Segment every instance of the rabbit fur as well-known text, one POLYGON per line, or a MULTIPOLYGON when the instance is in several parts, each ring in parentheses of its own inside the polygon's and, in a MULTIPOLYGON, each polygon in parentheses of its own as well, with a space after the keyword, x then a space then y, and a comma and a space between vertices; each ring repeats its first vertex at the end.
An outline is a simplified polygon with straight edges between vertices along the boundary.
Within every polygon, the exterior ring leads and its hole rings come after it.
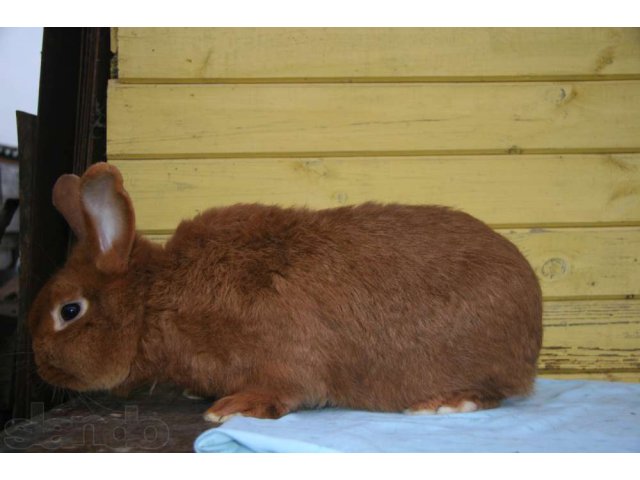
POLYGON ((156 380, 175 383, 200 395, 218 398, 205 415, 210 421, 223 421, 236 414, 274 419, 297 409, 335 406, 369 410, 444 413, 496 407, 503 398, 531 393, 542 336, 542 307, 540 286, 530 265, 512 243, 469 214, 439 206, 382 205, 373 203, 322 210, 243 204, 211 209, 181 224, 163 247, 135 232, 135 213, 119 171, 112 164, 94 164, 82 177, 63 175, 54 186, 53 201, 79 239, 65 264, 40 291, 30 310, 29 325, 39 374, 49 383, 80 391, 97 390, 125 391, 156 380), (67 321, 62 316, 80 310, 78 317, 67 321))

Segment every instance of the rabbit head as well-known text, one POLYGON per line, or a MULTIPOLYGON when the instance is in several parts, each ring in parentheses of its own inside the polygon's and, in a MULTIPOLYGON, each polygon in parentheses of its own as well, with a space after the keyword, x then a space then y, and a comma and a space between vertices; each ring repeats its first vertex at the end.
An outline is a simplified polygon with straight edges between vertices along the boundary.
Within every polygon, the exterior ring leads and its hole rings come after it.
POLYGON ((43 379, 52 384, 80 391, 114 388, 128 376, 140 336, 141 301, 132 290, 130 268, 133 247, 136 239, 134 212, 130 198, 124 189, 121 175, 116 168, 105 163, 93 165, 82 177, 67 174, 58 179, 53 192, 53 203, 67 221, 78 240, 64 267, 51 278, 40 291, 31 307, 28 320, 38 372, 43 379))

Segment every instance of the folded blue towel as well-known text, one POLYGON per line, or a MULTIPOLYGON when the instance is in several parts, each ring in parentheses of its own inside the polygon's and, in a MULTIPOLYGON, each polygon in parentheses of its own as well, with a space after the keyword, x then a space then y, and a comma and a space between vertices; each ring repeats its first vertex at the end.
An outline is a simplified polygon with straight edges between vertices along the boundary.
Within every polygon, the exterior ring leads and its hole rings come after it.
POLYGON ((275 420, 234 417, 220 427, 211 429, 201 434, 195 441, 195 451, 200 452, 640 452, 640 384, 586 381, 546 380, 537 380, 535 393, 527 398, 506 400, 500 408, 467 413, 440 415, 406 415, 398 413, 378 413, 338 409, 328 409, 296 412, 275 420))

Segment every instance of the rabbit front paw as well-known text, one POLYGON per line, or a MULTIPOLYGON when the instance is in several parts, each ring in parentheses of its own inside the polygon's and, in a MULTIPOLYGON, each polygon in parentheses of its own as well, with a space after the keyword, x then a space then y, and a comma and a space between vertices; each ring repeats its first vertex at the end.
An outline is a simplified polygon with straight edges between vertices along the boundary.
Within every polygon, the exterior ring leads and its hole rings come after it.
POLYGON ((224 397, 218 400, 205 412, 204 417, 207 421, 218 423, 222 423, 235 416, 244 416, 269 419, 276 419, 288 413, 291 410, 275 395, 263 392, 241 392, 224 397))

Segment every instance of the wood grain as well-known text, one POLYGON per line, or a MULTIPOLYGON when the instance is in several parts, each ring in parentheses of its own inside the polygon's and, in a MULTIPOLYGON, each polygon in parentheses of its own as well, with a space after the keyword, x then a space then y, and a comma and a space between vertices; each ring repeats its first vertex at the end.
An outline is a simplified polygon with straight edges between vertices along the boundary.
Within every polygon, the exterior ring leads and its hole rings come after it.
POLYGON ((558 155, 330 158, 219 159, 123 160, 112 161, 122 172, 138 213, 139 227, 144 230, 172 230, 180 220, 212 206, 255 202, 287 206, 302 205, 312 208, 326 208, 371 201, 417 204, 442 204, 462 209, 495 226, 515 225, 626 224, 640 221, 640 154, 620 154, 616 155, 558 155))
POLYGON ((162 82, 171 81, 203 82, 208 81, 337 81, 354 80, 383 81, 390 78, 426 81, 459 79, 482 81, 517 77, 522 80, 532 78, 605 78, 640 75, 640 30, 625 28, 409 28, 119 28, 117 32, 119 79, 126 81, 162 82))
POLYGON ((622 299, 640 296, 640 29, 613 28, 583 29, 282 29, 174 29, 120 28, 113 31, 120 78, 109 85, 107 157, 121 169, 137 210, 138 226, 161 242, 179 221, 212 206, 249 202, 325 208, 368 201, 445 204, 460 208, 488 222, 517 245, 533 264, 545 294, 545 341, 540 361, 541 375, 553 378, 579 378, 640 382, 640 301, 622 299))
POLYGON ((576 370, 574 371, 564 373, 558 372, 549 372, 543 371, 539 372, 539 377, 560 380, 578 380, 601 381, 615 382, 640 383, 640 371, 626 371, 592 372, 576 370))
POLYGON ((618 296, 633 298, 640 295, 640 227, 617 228, 510 229, 498 231, 516 244, 534 268, 539 279, 546 298, 604 296, 618 296))
POLYGON ((619 152, 640 150, 640 81, 576 82, 572 83, 400 84, 184 85, 127 85, 112 81, 109 88, 108 155, 110 159, 129 157, 146 158, 228 156, 274 156, 367 154, 402 153, 525 153, 591 151, 619 152))
POLYGON ((546 302, 544 306, 544 332, 543 347, 539 364, 541 370, 581 370, 601 372, 606 371, 632 371, 640 368, 640 302, 632 300, 604 301, 584 301, 546 302))

